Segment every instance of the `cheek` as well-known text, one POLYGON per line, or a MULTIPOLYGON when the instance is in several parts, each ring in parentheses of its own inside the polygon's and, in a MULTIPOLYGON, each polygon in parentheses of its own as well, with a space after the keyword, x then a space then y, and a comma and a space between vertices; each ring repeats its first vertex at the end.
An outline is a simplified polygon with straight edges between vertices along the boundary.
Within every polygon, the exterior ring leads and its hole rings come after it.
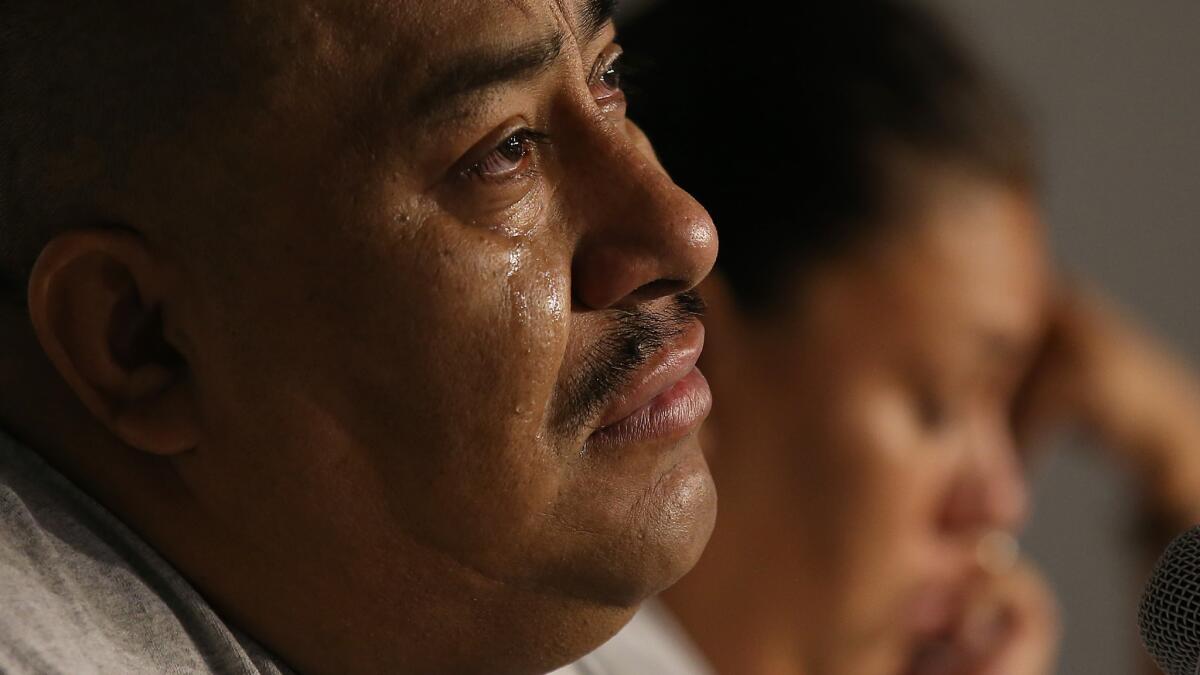
POLYGON ((518 538, 548 506, 563 475, 559 450, 542 431, 567 342, 567 268, 550 253, 534 249, 526 240, 469 235, 449 243, 455 259, 417 262, 399 296, 420 298, 398 320, 376 328, 373 342, 359 346, 360 362, 353 370, 366 382, 346 402, 355 428, 376 430, 363 451, 378 452, 380 473, 409 488, 404 496, 392 496, 402 514, 424 513, 414 523, 444 524, 447 508, 479 524, 480 531, 459 528, 426 533, 441 540, 442 545, 465 552, 503 549, 478 538, 506 535, 518 538), (363 409, 374 409, 370 415, 355 415, 363 409))
POLYGON ((874 513, 862 515, 877 524, 879 544, 896 550, 880 552, 885 556, 911 552, 927 545, 936 529, 938 511, 937 506, 944 497, 952 477, 954 453, 949 441, 922 428, 915 412, 914 402, 899 388, 880 387, 876 392, 862 394, 853 420, 845 419, 842 425, 853 430, 854 466, 848 469, 862 476, 861 487, 864 502, 874 513))
POLYGON ((920 431, 909 401, 898 390, 876 383, 854 384, 853 377, 843 373, 842 384, 823 389, 824 404, 815 404, 820 413, 810 419, 823 432, 814 452, 819 452, 819 485, 812 486, 824 495, 825 507, 821 512, 828 525, 829 549, 838 551, 838 564, 859 578, 874 579, 865 585, 877 588, 887 580, 900 581, 916 566, 935 529, 938 500, 945 490, 949 452, 920 431))
POLYGON ((911 594, 928 579, 932 569, 930 556, 937 555, 937 506, 945 493, 952 453, 922 434, 904 396, 882 387, 831 395, 827 415, 830 461, 829 504, 827 513, 838 514, 831 518, 828 543, 831 590, 835 619, 850 634, 881 648, 898 640, 897 628, 911 594))
POLYGON ((517 370, 513 394, 518 418, 534 422, 541 428, 547 427, 550 397, 559 375, 567 348, 569 326, 570 298, 568 264, 522 242, 507 251, 503 285, 498 288, 496 300, 503 309, 494 326, 501 333, 496 342, 511 345, 512 352, 506 358, 509 367, 517 370))
MULTIPOLYGON (((226 323, 238 327, 210 362, 220 384, 207 397, 216 410, 209 418, 235 421, 219 435, 232 454, 272 449, 263 459, 263 472, 292 474, 298 498, 361 513, 459 556, 496 556, 495 566, 507 565, 555 494, 564 471, 557 450, 540 432, 564 353, 569 309, 567 255, 557 255, 546 238, 536 250, 530 241, 470 229, 458 223, 427 221, 413 235, 383 242, 347 238, 294 247, 305 254, 285 251, 246 274, 255 278, 256 295, 230 302, 237 312, 226 323), (296 467, 315 467, 301 475, 296 467)), ((353 520, 352 514, 330 514, 328 519, 353 520)), ((475 559, 473 565, 488 568, 494 561, 475 559)))
POLYGON ((816 432, 813 445, 814 459, 823 473, 822 479, 839 488, 830 495, 843 517, 858 521, 861 529, 893 528, 925 486, 930 460, 937 456, 923 445, 911 411, 902 397, 894 394, 888 388, 870 383, 856 385, 852 372, 839 375, 841 381, 819 388, 820 396, 809 403, 815 414, 804 415, 816 432))

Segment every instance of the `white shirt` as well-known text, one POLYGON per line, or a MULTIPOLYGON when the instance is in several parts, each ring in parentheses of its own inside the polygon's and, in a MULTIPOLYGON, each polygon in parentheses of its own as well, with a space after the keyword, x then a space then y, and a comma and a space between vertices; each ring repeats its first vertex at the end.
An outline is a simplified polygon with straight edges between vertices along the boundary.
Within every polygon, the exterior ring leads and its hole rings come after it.
POLYGON ((618 634, 576 663, 555 671, 549 675, 716 675, 675 619, 661 603, 652 599, 646 603, 633 618, 618 634))
POLYGON ((9 675, 87 675, 117 673, 124 675, 283 675, 291 671, 251 640, 228 625, 171 565, 120 521, 34 453, 0 432, 0 672, 9 675))

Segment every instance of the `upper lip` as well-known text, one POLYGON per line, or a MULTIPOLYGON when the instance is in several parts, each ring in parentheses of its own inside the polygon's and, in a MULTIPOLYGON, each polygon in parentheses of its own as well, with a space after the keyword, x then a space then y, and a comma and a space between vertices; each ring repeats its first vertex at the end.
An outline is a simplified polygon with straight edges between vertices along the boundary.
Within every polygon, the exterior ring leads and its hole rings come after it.
POLYGON ((633 373, 630 383, 617 393, 617 397, 606 407, 597 428, 603 428, 616 423, 653 401, 657 396, 671 388, 694 369, 703 349, 705 334, 703 324, 697 320, 679 335, 660 349, 633 373))
POLYGON ((978 571, 971 564, 946 561, 937 571, 931 570, 927 578, 915 588, 911 597, 915 600, 919 598, 941 604, 946 612, 952 613, 960 609, 972 584, 977 580, 978 571))

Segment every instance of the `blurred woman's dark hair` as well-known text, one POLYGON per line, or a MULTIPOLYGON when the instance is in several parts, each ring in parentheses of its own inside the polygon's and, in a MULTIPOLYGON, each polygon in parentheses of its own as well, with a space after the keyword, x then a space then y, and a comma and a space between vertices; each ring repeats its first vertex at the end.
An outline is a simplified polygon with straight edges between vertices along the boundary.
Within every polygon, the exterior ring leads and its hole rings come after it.
POLYGON ((840 0, 836 2, 770 4, 676 0, 664 2, 621 29, 618 38, 633 66, 630 116, 648 133, 663 164, 679 184, 696 196, 714 217, 722 241, 718 263, 740 307, 749 314, 767 309, 780 297, 780 286, 799 271, 842 253, 886 224, 895 193, 905 189, 902 178, 913 166, 942 165, 1024 189, 1034 184, 1029 134, 1021 116, 1003 88, 971 58, 939 20, 917 5, 893 0, 840 0))

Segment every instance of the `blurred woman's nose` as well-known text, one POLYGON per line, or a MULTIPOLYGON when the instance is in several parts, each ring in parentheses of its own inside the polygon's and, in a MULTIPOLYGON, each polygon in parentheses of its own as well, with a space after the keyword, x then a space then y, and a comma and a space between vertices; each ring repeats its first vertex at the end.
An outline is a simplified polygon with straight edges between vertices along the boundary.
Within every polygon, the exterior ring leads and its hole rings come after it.
POLYGON ((944 506, 942 524, 948 533, 972 537, 993 530, 1017 531, 1028 517, 1030 499, 1027 481, 1010 432, 1006 429, 976 434, 944 506))
POLYGON ((571 267, 574 300, 589 309, 627 308, 693 288, 707 275, 714 263, 717 251, 716 230, 706 210, 667 176, 632 125, 629 132, 607 134, 589 145, 593 156, 576 165, 587 167, 578 174, 573 186, 575 217, 584 223, 571 267))

